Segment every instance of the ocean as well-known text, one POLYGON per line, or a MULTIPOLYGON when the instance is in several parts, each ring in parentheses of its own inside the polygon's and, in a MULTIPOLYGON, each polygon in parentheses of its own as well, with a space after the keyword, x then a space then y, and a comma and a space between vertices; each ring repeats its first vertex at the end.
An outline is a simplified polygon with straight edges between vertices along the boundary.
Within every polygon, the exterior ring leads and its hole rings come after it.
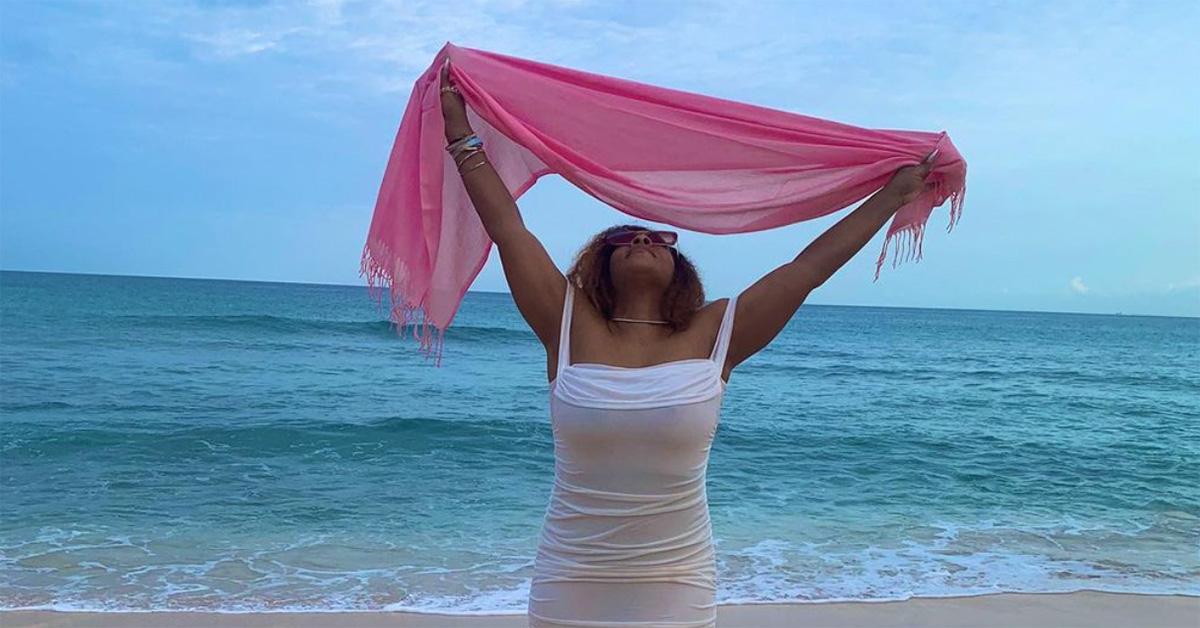
MULTIPOLYGON (((449 332, 440 368, 419 354, 411 337, 402 338, 364 287, 3 271, 0 285, 0 607, 84 610, 415 610, 453 612, 524 612, 538 534, 554 477, 544 353, 507 294, 470 292, 449 332)), ((1200 595, 1200 318, 813 305, 804 304, 774 343, 732 372, 707 477, 721 602, 881 600, 1003 592, 1104 591, 1200 595)))

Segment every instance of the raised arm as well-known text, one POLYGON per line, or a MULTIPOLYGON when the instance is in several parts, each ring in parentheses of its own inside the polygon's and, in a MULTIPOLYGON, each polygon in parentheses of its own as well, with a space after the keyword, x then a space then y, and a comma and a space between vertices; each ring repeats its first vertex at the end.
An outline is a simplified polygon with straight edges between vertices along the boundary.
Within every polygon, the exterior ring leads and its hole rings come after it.
POLYGON ((897 210, 918 196, 933 162, 928 158, 922 164, 900 168, 886 186, 819 236, 791 261, 775 269, 750 286, 739 296, 734 328, 727 356, 726 371, 765 347, 784 327, 812 290, 821 285, 869 242, 897 210))
MULTIPOLYGON (((498 247, 503 269, 518 310, 547 349, 556 346, 562 306, 565 298, 565 278, 536 237, 525 227, 515 202, 506 186, 486 158, 486 145, 483 150, 466 158, 458 167, 467 192, 489 236, 498 247)), ((440 94, 447 142, 469 135, 472 131, 467 117, 465 104, 460 93, 442 90, 440 94)), ((440 87, 450 86, 449 65, 443 65, 440 74, 440 87)))

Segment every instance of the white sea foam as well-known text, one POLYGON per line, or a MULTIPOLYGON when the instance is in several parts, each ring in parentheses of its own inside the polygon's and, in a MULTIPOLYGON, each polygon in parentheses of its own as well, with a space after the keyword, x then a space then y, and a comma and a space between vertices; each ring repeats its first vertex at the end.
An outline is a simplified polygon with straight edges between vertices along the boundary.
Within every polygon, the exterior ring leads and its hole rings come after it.
MULTIPOLYGON (((1089 590, 1131 593, 1200 595, 1200 564, 1171 569, 1151 569, 1111 557, 1091 560, 1022 551, 1011 542, 1015 539, 1041 539, 1040 547, 1061 547, 1068 538, 1091 534, 1108 539, 1123 538, 1136 548, 1136 539, 1103 527, 1069 522, 1053 530, 1037 529, 1014 530, 989 521, 969 526, 943 522, 927 541, 908 540, 893 547, 804 542, 773 538, 734 547, 729 541, 718 541, 719 603, 820 603, 840 601, 888 601, 924 597, 968 596, 1004 592, 1061 592, 1089 590), (980 548, 981 539, 991 539, 992 547, 980 548)), ((280 549, 184 564, 149 564, 120 571, 95 559, 78 562, 79 573, 65 578, 57 599, 21 604, 30 592, 11 582, 0 583, 6 609, 38 609, 98 611, 179 610, 244 612, 372 610, 467 614, 509 614, 525 612, 532 561, 525 559, 473 561, 452 567, 407 566, 367 569, 298 567, 271 561, 280 549)), ((57 551, 109 547, 143 547, 127 537, 107 544, 71 542, 79 536, 47 529, 38 539, 56 541, 57 551)), ((291 542, 283 549, 303 553, 330 541, 324 534, 291 542)), ((21 549, 5 547, 4 562, 12 561, 21 549)), ((41 551, 21 558, 44 558, 53 552, 41 551)))

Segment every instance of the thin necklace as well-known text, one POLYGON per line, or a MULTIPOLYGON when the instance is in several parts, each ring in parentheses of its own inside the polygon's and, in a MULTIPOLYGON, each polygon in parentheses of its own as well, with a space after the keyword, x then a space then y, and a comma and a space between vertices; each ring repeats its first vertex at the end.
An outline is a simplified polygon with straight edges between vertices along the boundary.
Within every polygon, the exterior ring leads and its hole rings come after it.
POLYGON ((613 317, 611 320, 615 321, 626 322, 640 323, 659 324, 669 324, 669 321, 661 320, 651 320, 637 319, 617 317, 613 317))

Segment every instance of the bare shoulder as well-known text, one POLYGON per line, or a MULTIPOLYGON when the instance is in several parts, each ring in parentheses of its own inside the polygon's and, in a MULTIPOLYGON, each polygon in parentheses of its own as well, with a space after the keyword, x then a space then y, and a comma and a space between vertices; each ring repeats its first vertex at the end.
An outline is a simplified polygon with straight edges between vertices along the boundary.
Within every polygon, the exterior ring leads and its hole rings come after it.
POLYGON ((582 320, 585 324, 592 325, 598 324, 603 325, 605 319, 603 315, 590 298, 583 290, 576 288, 574 296, 573 318, 577 320, 582 320))
POLYGON ((702 337, 703 341, 708 341, 714 339, 727 308, 732 300, 726 297, 711 301, 700 308, 694 316, 690 329, 698 336, 702 337))
POLYGON ((726 310, 732 299, 728 297, 724 297, 712 301, 706 304, 696 311, 696 321, 715 321, 718 325, 724 315, 726 310))

